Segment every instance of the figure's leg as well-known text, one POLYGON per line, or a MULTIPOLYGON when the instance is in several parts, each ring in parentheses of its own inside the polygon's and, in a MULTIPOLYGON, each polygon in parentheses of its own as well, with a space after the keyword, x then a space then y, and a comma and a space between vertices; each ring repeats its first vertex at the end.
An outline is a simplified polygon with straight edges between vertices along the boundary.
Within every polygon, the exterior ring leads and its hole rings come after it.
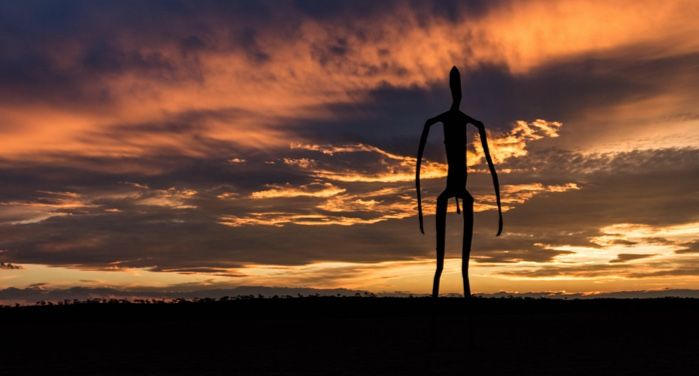
POLYGON ((471 249, 473 230, 474 213, 473 210, 473 198, 468 192, 464 195, 463 204, 464 232, 463 237, 462 260, 462 273, 464 292, 464 298, 470 298, 471 295, 469 278, 468 273, 469 262, 471 249))
POLYGON ((439 287, 441 274, 443 269, 445 252, 445 230, 446 220, 447 204, 449 196, 446 191, 439 195, 437 199, 436 218, 436 248, 437 264, 434 279, 432 296, 436 298, 439 294, 439 287))

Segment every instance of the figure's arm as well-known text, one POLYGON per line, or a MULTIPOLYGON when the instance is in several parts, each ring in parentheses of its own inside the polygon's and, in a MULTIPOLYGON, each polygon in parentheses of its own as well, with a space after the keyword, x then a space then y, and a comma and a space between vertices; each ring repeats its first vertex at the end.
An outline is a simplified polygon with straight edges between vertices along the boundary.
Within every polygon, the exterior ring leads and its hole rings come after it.
POLYGON ((473 119, 472 123, 478 128, 479 134, 481 141, 483 150, 493 181, 497 205, 498 211, 498 219, 499 217, 498 230, 496 236, 500 235, 502 231, 503 225, 499 184, 499 180, 493 163, 489 152, 489 148, 487 142, 487 138, 484 124, 477 120, 473 119))
POLYGON ((428 136, 430 127, 439 121, 439 116, 434 118, 429 119, 425 122, 421 136, 418 150, 416 168, 416 186, 418 206, 418 211, 420 231, 424 234, 423 221, 423 216, 421 202, 420 176, 421 162, 425 146, 428 136))

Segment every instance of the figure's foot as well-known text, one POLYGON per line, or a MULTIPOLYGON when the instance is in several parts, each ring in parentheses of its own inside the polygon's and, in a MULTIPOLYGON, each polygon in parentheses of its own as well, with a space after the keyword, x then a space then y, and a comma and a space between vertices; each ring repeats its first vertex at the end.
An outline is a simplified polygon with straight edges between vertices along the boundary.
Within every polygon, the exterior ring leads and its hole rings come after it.
POLYGON ((464 298, 470 298, 471 296, 470 281, 469 281, 467 276, 464 276, 463 282, 464 284, 464 298))

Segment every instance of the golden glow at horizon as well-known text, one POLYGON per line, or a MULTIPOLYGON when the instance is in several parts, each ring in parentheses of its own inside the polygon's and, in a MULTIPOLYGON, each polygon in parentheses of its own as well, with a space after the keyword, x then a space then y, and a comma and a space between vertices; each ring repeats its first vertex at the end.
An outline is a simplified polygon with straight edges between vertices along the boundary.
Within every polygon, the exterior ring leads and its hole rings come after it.
MULTIPOLYGON (((604 234, 594 239, 600 248, 560 246, 551 249, 571 251, 575 253, 559 255, 549 262, 516 262, 503 264, 481 263, 476 257, 471 264, 472 285, 478 293, 537 291, 597 292, 665 288, 671 280, 673 288, 696 288, 699 276, 686 274, 680 281, 670 275, 652 275, 653 272, 667 270, 683 261, 689 261, 699 264, 699 254, 678 255, 674 253, 686 243, 699 240, 699 221, 680 225, 666 226, 654 226, 624 223, 605 227, 599 230, 604 234), (618 255, 627 253, 646 254, 650 256, 617 264, 611 263, 618 255), (531 270, 555 270, 559 273, 537 276, 531 270), (637 243, 633 245, 616 244, 612 241, 620 239, 637 243), (666 238, 664 243, 658 243, 658 237, 666 238), (618 232, 623 230, 628 237, 618 232), (647 272, 647 276, 637 276, 647 272)), ((3 271, 0 275, 0 284, 25 287, 39 280, 47 283, 47 287, 70 287, 78 280, 90 280, 81 285, 92 286, 152 287, 191 283, 198 286, 229 287, 243 285, 291 286, 325 288, 341 287, 379 292, 395 292, 429 293, 434 269, 434 258, 426 257, 412 260, 363 263, 322 261, 303 265, 278 265, 250 264, 236 268, 219 268, 236 277, 226 277, 219 273, 215 275, 204 273, 182 273, 162 271, 154 272, 144 268, 121 268, 116 262, 110 271, 41 266, 28 264, 22 265, 23 269, 3 271)), ((445 293, 461 293, 460 258, 451 256, 446 261, 443 284, 445 293)))

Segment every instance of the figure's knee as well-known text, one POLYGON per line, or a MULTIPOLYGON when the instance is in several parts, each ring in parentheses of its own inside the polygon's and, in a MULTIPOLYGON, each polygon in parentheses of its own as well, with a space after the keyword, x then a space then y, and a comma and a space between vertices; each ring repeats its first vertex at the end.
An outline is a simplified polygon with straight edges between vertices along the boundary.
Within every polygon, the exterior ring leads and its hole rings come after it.
POLYGON ((437 274, 441 274, 443 270, 443 262, 438 262, 436 266, 436 272, 437 274))
POLYGON ((438 196, 436 200, 436 203, 438 207, 446 207, 446 206, 451 195, 450 195, 448 191, 445 191, 438 195, 438 196))
POLYGON ((436 205, 438 214, 442 212, 445 212, 447 207, 448 199, 439 197, 437 200, 436 205))
POLYGON ((464 191, 462 195, 462 201, 463 199, 464 206, 469 205, 473 205, 474 201, 474 199, 472 195, 468 191, 464 191))

